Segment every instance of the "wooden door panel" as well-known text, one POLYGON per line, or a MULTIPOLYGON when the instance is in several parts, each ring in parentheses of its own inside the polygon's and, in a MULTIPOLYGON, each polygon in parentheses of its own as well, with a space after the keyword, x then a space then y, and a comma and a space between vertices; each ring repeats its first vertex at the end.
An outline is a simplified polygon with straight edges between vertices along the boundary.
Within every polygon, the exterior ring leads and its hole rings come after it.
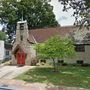
POLYGON ((17 64, 21 65, 25 65, 25 54, 23 53, 17 53, 17 64))

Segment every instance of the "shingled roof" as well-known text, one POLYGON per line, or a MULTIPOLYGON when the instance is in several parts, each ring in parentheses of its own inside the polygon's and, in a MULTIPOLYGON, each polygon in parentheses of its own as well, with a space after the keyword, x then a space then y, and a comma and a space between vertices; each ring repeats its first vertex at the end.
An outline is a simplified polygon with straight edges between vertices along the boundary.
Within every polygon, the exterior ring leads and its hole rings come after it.
POLYGON ((49 28, 39 29, 29 30, 29 39, 28 40, 33 43, 38 42, 36 43, 41 43, 45 41, 51 37, 56 35, 60 35, 62 37, 66 37, 64 36, 71 35, 69 34, 75 30, 73 28, 75 27, 69 26, 71 27, 67 26, 69 27, 63 27, 49 28), (32 38, 31 39, 31 37, 32 37, 32 38))

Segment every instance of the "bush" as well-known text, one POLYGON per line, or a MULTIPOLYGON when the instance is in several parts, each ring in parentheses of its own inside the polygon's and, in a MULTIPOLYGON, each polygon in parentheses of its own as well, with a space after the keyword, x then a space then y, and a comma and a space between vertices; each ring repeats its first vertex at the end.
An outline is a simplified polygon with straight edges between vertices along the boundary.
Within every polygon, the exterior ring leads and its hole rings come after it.
POLYGON ((40 63, 37 63, 36 66, 40 66, 40 63))
POLYGON ((62 63, 62 66, 67 66, 69 64, 65 63, 62 63))
POLYGON ((80 66, 86 67, 90 66, 90 64, 86 63, 85 63, 80 66))
POLYGON ((35 66, 37 62, 36 60, 32 60, 31 63, 32 66, 35 66))
POLYGON ((4 65, 11 65, 12 62, 10 61, 6 61, 8 62, 4 62, 4 65))

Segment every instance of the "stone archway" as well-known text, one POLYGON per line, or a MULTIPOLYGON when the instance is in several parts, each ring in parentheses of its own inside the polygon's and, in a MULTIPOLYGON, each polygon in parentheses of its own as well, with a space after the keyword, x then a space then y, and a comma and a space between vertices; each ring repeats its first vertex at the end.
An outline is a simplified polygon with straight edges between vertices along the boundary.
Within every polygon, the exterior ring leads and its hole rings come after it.
POLYGON ((21 49, 20 45, 17 45, 13 52, 14 58, 15 56, 16 64, 20 66, 25 65, 26 54, 22 48, 21 49))
POLYGON ((25 53, 20 51, 19 49, 17 53, 16 54, 16 58, 18 66, 19 65, 25 65, 25 53))

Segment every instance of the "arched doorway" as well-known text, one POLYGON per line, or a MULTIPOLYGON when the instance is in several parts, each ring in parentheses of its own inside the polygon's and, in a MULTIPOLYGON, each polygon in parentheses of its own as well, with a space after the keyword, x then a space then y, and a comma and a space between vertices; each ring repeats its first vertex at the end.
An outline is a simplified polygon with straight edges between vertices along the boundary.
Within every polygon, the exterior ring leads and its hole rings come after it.
POLYGON ((20 51, 19 50, 16 54, 17 64, 20 65, 25 65, 25 53, 20 51))
POLYGON ((13 51, 12 53, 13 53, 17 63, 16 64, 20 66, 25 65, 26 53, 25 52, 20 45, 17 45, 13 51))

